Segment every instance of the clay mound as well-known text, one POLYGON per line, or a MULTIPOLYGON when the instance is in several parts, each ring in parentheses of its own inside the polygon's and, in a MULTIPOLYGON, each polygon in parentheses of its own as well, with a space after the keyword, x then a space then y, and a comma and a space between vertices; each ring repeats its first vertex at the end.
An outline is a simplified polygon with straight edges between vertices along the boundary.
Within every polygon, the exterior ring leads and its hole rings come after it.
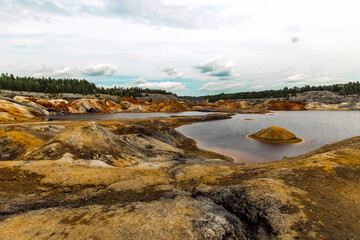
POLYGON ((355 104, 354 109, 360 110, 360 102, 359 102, 355 104))
POLYGON ((43 107, 47 109, 65 109, 69 106, 69 102, 65 100, 61 99, 47 99, 32 97, 15 96, 14 99, 16 101, 25 103, 29 105, 39 107, 43 107))
POLYGON ((6 122, 16 120, 28 120, 36 118, 36 117, 49 114, 46 110, 36 107, 28 105, 22 104, 17 103, 6 100, 0 99, 0 122, 6 122))
POLYGON ((136 100, 130 97, 123 97, 121 98, 124 102, 125 101, 132 104, 139 105, 145 105, 150 104, 146 101, 140 100, 136 100))
POLYGON ((90 113, 99 112, 108 113, 117 112, 121 111, 121 106, 110 100, 104 99, 83 98, 69 102, 63 99, 45 99, 41 98, 29 97, 15 96, 14 100, 36 107, 41 107, 49 110, 49 109, 61 111, 65 111, 69 113, 90 113))
POLYGON ((48 109, 63 109, 68 107, 69 103, 68 101, 61 99, 42 99, 32 97, 27 99, 42 106, 48 109))
POLYGON ((82 99, 76 100, 70 103, 66 110, 71 113, 94 113, 98 112, 109 113, 117 112, 121 111, 121 106, 110 100, 102 99, 103 100, 95 99, 88 99, 84 98, 82 99))
POLYGON ((197 111, 198 110, 203 110, 212 109, 215 107, 212 105, 194 105, 192 106, 188 106, 192 109, 191 110, 197 111))
POLYGON ((218 107, 222 105, 227 101, 224 100, 220 100, 213 103, 213 104, 218 107))
POLYGON ((224 109, 228 110, 237 109, 246 109, 250 108, 250 104, 249 106, 246 101, 222 101, 221 103, 221 100, 217 102, 214 104, 218 106, 218 109, 224 109))
MULTIPOLYGON (((119 137, 106 128, 101 126, 94 122, 91 122, 84 125, 77 126, 68 128, 46 143, 25 156, 24 159, 31 160, 53 160, 60 159, 64 154, 69 153, 76 159, 98 159, 107 163, 107 164, 111 164, 115 156, 120 157, 130 153, 130 151, 134 151, 129 144, 128 144, 119 137)), ((140 155, 137 151, 133 156, 138 156, 140 155)))
POLYGON ((283 128, 274 126, 273 127, 269 127, 253 134, 249 135, 250 138, 260 141, 264 142, 273 143, 297 143, 302 141, 302 139, 298 138, 292 133, 283 128))
POLYGON ((306 110, 305 107, 306 103, 302 101, 277 101, 271 100, 266 103, 266 106, 268 110, 281 111, 297 111, 306 110))
POLYGON ((267 108, 266 103, 258 103, 260 104, 255 104, 253 107, 253 109, 264 110, 268 109, 267 108))
POLYGON ((120 111, 121 107, 117 104, 114 102, 110 100, 104 99, 100 100, 97 100, 99 105, 101 106, 101 112, 107 112, 109 113, 116 112, 120 111))
POLYGON ((213 104, 207 103, 199 103, 191 102, 187 102, 186 105, 189 109, 194 110, 211 109, 216 107, 218 107, 213 104))
POLYGON ((346 110, 349 108, 342 108, 341 109, 340 104, 326 104, 318 102, 310 102, 304 107, 308 110, 346 110))
POLYGON ((167 101, 160 102, 158 101, 154 101, 152 102, 150 107, 149 108, 150 111, 155 112, 178 112, 189 111, 189 108, 183 103, 171 100, 167 100, 167 101))

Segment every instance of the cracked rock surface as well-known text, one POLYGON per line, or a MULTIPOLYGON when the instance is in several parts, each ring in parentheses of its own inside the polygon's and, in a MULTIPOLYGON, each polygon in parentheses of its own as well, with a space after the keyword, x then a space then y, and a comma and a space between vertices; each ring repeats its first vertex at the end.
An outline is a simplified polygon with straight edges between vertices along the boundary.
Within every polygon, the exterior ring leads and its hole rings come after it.
POLYGON ((226 156, 198 149, 194 141, 173 129, 178 126, 194 122, 214 120, 229 117, 228 115, 201 116, 126 120, 117 121, 32 123, 0 126, 0 239, 187 239, 358 239, 360 232, 360 136, 328 145, 301 156, 265 163, 235 164, 226 156))

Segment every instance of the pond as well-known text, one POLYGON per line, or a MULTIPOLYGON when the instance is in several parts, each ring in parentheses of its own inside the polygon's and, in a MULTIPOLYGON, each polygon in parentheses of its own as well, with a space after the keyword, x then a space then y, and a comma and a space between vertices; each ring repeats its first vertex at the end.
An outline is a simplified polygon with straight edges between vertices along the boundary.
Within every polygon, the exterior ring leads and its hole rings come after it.
POLYGON ((196 123, 179 127, 177 130, 187 136, 197 140, 199 148, 215 151, 233 157, 236 162, 264 162, 282 159, 284 157, 290 157, 300 155, 316 149, 324 145, 345 139, 351 137, 360 135, 360 111, 278 111, 271 114, 237 114, 230 119, 217 121, 196 123), (288 145, 281 145, 265 143, 251 139, 246 136, 271 126, 278 126, 284 128, 293 133, 304 141, 300 143, 288 145), (245 119, 254 119, 252 120, 243 120, 245 119))

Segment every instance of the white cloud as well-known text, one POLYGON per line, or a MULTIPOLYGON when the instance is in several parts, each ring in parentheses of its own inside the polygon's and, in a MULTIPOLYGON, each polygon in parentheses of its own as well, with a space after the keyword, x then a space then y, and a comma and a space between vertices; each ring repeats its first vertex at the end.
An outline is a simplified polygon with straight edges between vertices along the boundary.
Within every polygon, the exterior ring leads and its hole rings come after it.
POLYGON ((306 74, 303 73, 293 74, 287 77, 280 79, 277 83, 269 87, 278 87, 287 86, 291 87, 295 86, 300 87, 306 85, 325 85, 337 83, 343 83, 347 81, 347 79, 345 78, 340 77, 336 76, 332 76, 327 72, 320 69, 310 69, 312 70, 307 70, 306 74))
POLYGON ((81 72, 82 74, 92 76, 113 76, 114 74, 118 69, 118 67, 114 65, 106 63, 102 63, 102 64, 93 65, 89 65, 89 66, 83 68, 81 72))
POLYGON ((216 57, 195 66, 195 69, 200 72, 206 74, 210 76, 223 78, 227 78, 231 77, 235 75, 234 70, 234 63, 230 61, 226 61, 223 57, 216 57))
POLYGON ((184 73, 181 73, 177 71, 176 67, 172 66, 167 66, 169 67, 163 67, 161 70, 161 71, 166 73, 168 75, 173 77, 180 78, 184 76, 184 73))
POLYGON ((41 72, 39 72, 33 75, 33 77, 37 78, 46 77, 63 78, 68 78, 76 76, 78 71, 76 70, 78 69, 68 67, 64 67, 63 69, 51 71, 47 70, 45 70, 41 72))
POLYGON ((134 83, 136 84, 140 84, 145 83, 147 82, 145 78, 141 77, 137 78, 139 79, 136 79, 134 83))
MULTIPOLYGON (((110 15, 125 18, 129 18, 135 21, 147 24, 185 28, 195 28, 204 25, 204 19, 205 15, 203 10, 202 12, 203 16, 200 17, 201 11, 193 8, 189 8, 189 5, 175 4, 165 4, 165 2, 160 0, 153 0, 149 1, 143 0, 108 0, 108 5, 99 11, 102 14, 110 15)), ((211 16, 206 16, 209 22, 212 19, 211 16)))
POLYGON ((110 86, 102 85, 104 84, 99 84, 96 86, 107 88, 112 88, 116 86, 116 87, 123 88, 138 87, 142 88, 159 89, 163 89, 169 91, 182 91, 186 90, 186 86, 183 83, 179 82, 172 82, 168 81, 160 82, 148 82, 145 78, 141 77, 137 79, 136 79, 133 84, 129 83, 119 84, 115 84, 110 86))
MULTIPOLYGON (((160 71, 159 66, 174 66, 185 75, 187 80, 178 80, 186 84, 190 94, 199 94, 198 85, 224 78, 234 79, 234 71, 242 74, 235 79, 241 79, 245 86, 262 84, 265 90, 277 85, 281 87, 293 84, 313 84, 313 81, 334 83, 340 79, 348 81, 357 81, 360 75, 359 62, 360 20, 355 0, 332 1, 324 0, 305 0, 299 1, 277 0, 195 0, 156 0, 152 1, 142 0, 75 0, 71 1, 49 0, 37 0, 11 1, 2 1, 2 13, 0 17, 0 65, 1 71, 23 76, 61 75, 61 77, 72 77, 65 72, 55 73, 60 69, 59 64, 77 69, 78 77, 83 67, 95 63, 109 62, 117 64, 119 74, 130 76, 142 76, 159 81, 167 81, 169 74, 160 71), (220 67, 213 61, 202 62, 216 55, 226 56, 230 61, 222 60, 220 67), (311 73, 311 68, 320 68, 327 72, 327 80, 311 73), (301 72, 305 78, 298 80, 285 79, 301 72), (275 73, 290 67, 296 68, 285 74, 275 73), (48 69, 38 72, 45 63, 48 69), (334 12, 339 16, 334 19, 334 12), (26 64, 17 65, 20 61, 26 64)), ((92 69, 89 74, 100 75, 107 72, 92 69)), ((106 81, 110 84, 118 82, 116 78, 109 77, 106 81)))
POLYGON ((148 82, 136 85, 139 87, 144 88, 161 89, 167 90, 170 91, 182 91, 186 89, 185 85, 183 83, 179 82, 174 82, 167 81, 163 82, 148 82))
POLYGON ((306 76, 303 74, 295 74, 297 75, 293 75, 286 78, 286 80, 291 81, 298 81, 304 78, 306 76))
POLYGON ((264 86, 262 85, 255 85, 249 88, 252 88, 250 89, 259 90, 264 89, 264 86))
POLYGON ((184 77, 184 73, 177 73, 176 76, 176 78, 180 78, 184 77))
POLYGON ((199 90, 214 91, 233 90, 241 86, 243 86, 243 83, 241 83, 233 81, 221 81, 219 82, 210 82, 202 86, 199 90))

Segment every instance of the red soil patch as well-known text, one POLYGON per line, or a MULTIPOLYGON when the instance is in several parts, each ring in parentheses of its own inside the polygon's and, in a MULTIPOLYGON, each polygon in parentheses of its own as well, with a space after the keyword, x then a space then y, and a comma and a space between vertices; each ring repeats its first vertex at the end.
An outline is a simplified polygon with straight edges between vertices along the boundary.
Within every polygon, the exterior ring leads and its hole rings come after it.
POLYGON ((302 101, 276 101, 270 100, 272 101, 268 101, 266 104, 268 110, 281 111, 296 111, 305 110, 305 107, 306 103, 302 101))
POLYGON ((237 101, 225 100, 227 101, 222 100, 219 101, 214 104, 217 105, 219 109, 233 110, 238 109, 247 109, 252 107, 245 102, 247 101, 237 101))
POLYGON ((151 102, 151 106, 148 109, 154 112, 179 112, 188 111, 189 109, 186 104, 178 102, 172 100, 169 100, 161 102, 159 101, 155 101, 151 102))
POLYGON ((121 99, 127 102, 137 105, 144 105, 148 104, 148 102, 140 100, 136 100, 130 97, 122 97, 121 99))
POLYGON ((70 104, 67 101, 59 99, 59 100, 56 99, 51 101, 51 100, 44 99, 32 97, 30 97, 26 99, 32 102, 36 103, 48 109, 66 109, 68 108, 70 104))

